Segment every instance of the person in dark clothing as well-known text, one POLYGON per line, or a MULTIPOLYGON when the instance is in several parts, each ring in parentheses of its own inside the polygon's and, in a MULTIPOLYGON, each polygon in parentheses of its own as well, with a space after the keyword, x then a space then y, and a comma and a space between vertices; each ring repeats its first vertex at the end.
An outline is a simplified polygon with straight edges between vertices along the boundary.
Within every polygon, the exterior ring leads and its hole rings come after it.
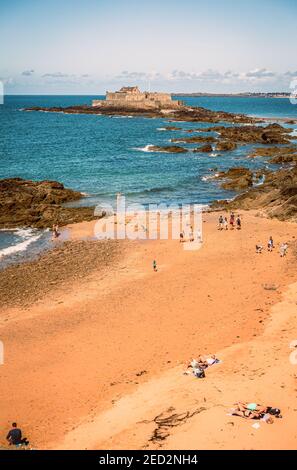
POLYGON ((22 438, 22 430, 17 427, 17 423, 13 422, 15 423, 12 423, 12 428, 8 433, 6 438, 9 442, 10 445, 28 445, 29 443, 30 442, 26 439, 28 438, 22 438))

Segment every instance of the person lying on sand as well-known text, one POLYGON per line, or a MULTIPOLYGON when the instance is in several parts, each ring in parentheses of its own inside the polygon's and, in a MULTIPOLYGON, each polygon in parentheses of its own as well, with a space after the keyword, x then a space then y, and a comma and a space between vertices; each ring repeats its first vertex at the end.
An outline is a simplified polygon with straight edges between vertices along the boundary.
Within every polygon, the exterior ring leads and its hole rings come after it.
POLYGON ((193 369, 196 368, 206 369, 207 368, 214 364, 219 362, 219 358, 218 360, 215 355, 212 355, 207 357, 199 356, 197 360, 195 359, 194 359, 188 364, 187 368, 188 368, 192 367, 193 369))
POLYGON ((232 415, 238 416, 242 417, 246 419, 260 419, 265 417, 265 421, 270 425, 273 421, 271 415, 275 416, 277 418, 282 418, 280 409, 267 406, 263 406, 256 403, 251 403, 239 402, 235 404, 236 408, 232 413, 232 415))

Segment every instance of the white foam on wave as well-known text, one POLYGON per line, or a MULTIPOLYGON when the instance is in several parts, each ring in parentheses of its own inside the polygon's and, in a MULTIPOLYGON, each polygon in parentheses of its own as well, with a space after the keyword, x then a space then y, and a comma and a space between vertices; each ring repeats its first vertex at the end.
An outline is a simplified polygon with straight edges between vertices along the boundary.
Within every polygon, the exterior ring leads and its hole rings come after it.
POLYGON ((166 131, 167 129, 163 127, 161 127, 156 129, 159 131, 166 131))
POLYGON ((219 173, 214 173, 216 174, 202 176, 201 179, 202 181, 206 181, 214 179, 218 177, 219 175, 219 173))
POLYGON ((130 119, 134 117, 131 115, 114 115, 109 117, 116 119, 121 119, 130 118, 130 119))
POLYGON ((146 152, 152 152, 154 151, 150 149, 154 146, 151 144, 149 144, 143 147, 137 147, 133 149, 136 150, 146 152))
POLYGON ((210 156, 213 157, 217 157, 218 155, 218 153, 215 153, 214 152, 210 153, 210 156))
POLYGON ((37 233, 32 229, 15 229, 17 230, 13 230, 18 237, 23 238, 23 240, 18 243, 14 244, 16 245, 9 246, 1 250, 0 251, 0 259, 4 257, 5 256, 11 255, 16 253, 26 251, 29 245, 34 242, 38 240, 41 236, 41 232, 37 233))

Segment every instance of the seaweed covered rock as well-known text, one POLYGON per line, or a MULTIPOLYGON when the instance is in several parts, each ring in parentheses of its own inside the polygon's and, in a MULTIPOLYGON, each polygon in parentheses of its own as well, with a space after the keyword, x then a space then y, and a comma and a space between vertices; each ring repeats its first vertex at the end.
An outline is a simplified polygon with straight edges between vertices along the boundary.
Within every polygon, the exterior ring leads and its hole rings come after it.
POLYGON ((28 227, 44 228, 49 227, 54 223, 61 225, 77 222, 85 220, 90 220, 94 218, 94 208, 90 207, 64 207, 64 203, 78 200, 83 197, 81 193, 71 189, 65 188, 63 184, 55 181, 32 181, 18 178, 0 180, 0 228, 19 227, 19 226, 28 227))

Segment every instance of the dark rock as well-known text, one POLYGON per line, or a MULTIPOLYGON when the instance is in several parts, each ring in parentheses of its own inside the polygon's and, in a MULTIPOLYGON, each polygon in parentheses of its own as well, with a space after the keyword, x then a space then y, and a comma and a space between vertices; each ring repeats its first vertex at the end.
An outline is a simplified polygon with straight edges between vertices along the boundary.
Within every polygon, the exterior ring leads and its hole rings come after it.
POLYGON ((216 148, 217 151, 231 151, 237 148, 237 147, 236 143, 229 141, 221 141, 217 143, 216 148))
POLYGON ((269 217, 275 217, 281 220, 289 220, 297 222, 297 164, 293 168, 287 169, 282 169, 278 171, 269 173, 262 185, 254 187, 236 197, 232 201, 216 202, 213 206, 233 210, 238 209, 247 210, 262 209, 269 217))
POLYGON ((197 143, 204 142, 211 143, 216 142, 216 139, 214 137, 208 136, 196 136, 192 137, 184 137, 171 139, 171 142, 182 143, 197 143))
POLYGON ((253 185, 253 174, 249 169, 241 167, 234 167, 225 172, 221 172, 217 175, 216 179, 222 179, 226 180, 221 185, 222 188, 228 190, 238 190, 245 189, 253 185))
POLYGON ((211 145, 209 144, 205 144, 207 145, 204 145, 200 147, 195 148, 193 151, 194 152, 211 153, 212 151, 213 150, 211 145))
POLYGON ((94 218, 94 208, 90 207, 69 208, 63 206, 64 203, 78 200, 83 196, 79 192, 64 188, 63 184, 55 181, 36 181, 24 180, 20 178, 13 178, 9 179, 0 180, 0 227, 5 228, 22 226, 27 227, 45 228, 50 226, 54 223, 61 225, 72 223, 84 220, 90 220, 94 218))
POLYGON ((188 150, 182 147, 178 146, 155 146, 153 145, 149 147, 149 150, 155 152, 175 153, 184 153, 188 151, 188 150))

